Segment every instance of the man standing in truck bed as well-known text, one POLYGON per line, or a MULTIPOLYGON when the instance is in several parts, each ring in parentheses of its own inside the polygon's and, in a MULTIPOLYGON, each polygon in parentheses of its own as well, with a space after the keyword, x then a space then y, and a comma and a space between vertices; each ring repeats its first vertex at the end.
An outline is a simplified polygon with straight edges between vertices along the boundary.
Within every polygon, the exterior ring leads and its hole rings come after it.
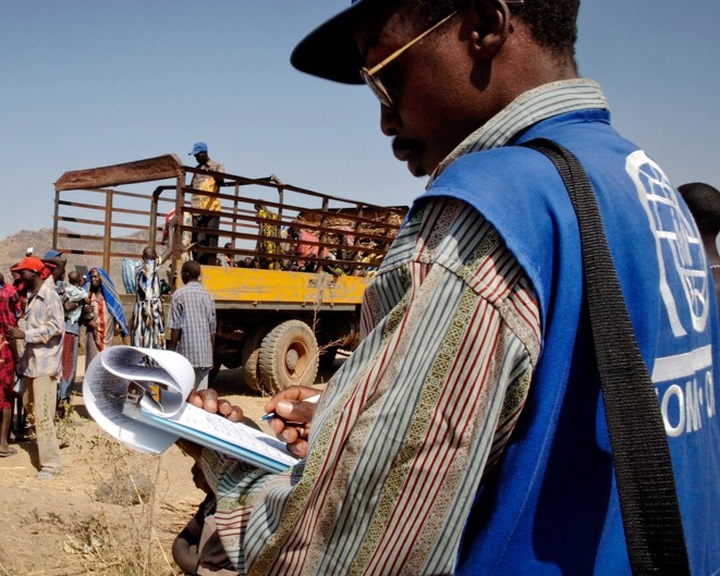
MULTIPOLYGON (((220 199, 216 197, 223 182, 223 179, 205 174, 195 173, 190 185, 194 189, 207 194, 193 194, 191 204, 192 208, 216 212, 221 212, 220 199)), ((208 145, 203 142, 196 142, 189 154, 194 156, 198 164, 196 168, 209 171, 224 172, 223 164, 211 160, 208 154, 208 145)), ((219 215, 199 214, 193 214, 193 226, 218 230, 220 221, 219 215)), ((193 242, 203 246, 218 247, 218 235, 204 232, 194 232, 193 237, 193 242)), ((193 252, 193 257, 202 264, 217 265, 217 254, 212 252, 193 252)))

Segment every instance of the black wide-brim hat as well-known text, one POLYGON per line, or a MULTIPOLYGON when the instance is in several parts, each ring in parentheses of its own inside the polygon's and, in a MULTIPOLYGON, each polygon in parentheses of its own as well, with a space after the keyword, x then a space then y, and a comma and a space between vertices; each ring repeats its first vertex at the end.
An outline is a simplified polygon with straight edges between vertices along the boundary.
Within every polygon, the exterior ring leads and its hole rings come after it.
POLYGON ((354 36, 357 23, 366 15, 369 5, 373 4, 373 0, 352 0, 351 6, 325 22, 305 37, 296 47, 293 51, 290 58, 291 64, 300 71, 323 78, 346 84, 359 84, 363 82, 358 71, 364 64, 356 45, 354 36))

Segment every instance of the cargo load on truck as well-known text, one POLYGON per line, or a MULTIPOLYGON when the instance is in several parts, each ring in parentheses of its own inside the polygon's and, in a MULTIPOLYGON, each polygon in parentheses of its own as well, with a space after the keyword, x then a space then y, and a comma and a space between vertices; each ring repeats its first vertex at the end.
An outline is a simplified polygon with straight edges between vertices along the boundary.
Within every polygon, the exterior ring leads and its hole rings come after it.
POLYGON ((206 262, 202 267, 202 282, 215 299, 218 320, 214 356, 215 367, 239 368, 244 384, 271 393, 292 384, 314 384, 319 363, 331 365, 338 350, 352 350, 359 342, 359 308, 366 285, 382 261, 407 212, 407 206, 384 207, 325 194, 287 184, 275 176, 254 179, 226 173, 217 173, 183 165, 178 157, 170 154, 116 165, 65 172, 55 184, 53 247, 67 256, 69 265, 101 266, 126 293, 121 296, 126 312, 131 313, 135 299, 132 273, 146 245, 155 248, 161 259, 161 278, 167 288, 165 305, 181 283, 179 272, 183 261, 191 258, 206 262), (193 207, 190 197, 209 193, 189 187, 193 173, 215 176, 219 184, 220 211, 210 211, 193 207), (219 229, 196 226, 198 216, 219 216, 219 229), (217 248, 197 240, 209 235, 217 235, 217 248))

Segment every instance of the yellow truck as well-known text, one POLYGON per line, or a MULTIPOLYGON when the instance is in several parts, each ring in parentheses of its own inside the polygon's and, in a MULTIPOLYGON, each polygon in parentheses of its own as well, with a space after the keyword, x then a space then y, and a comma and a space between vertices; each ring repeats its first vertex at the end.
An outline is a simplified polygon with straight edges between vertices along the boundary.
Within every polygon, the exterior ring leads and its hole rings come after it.
MULTIPOLYGON (((283 183, 275 176, 256 179, 185 166, 176 155, 167 155, 109 166, 65 172, 55 184, 53 248, 64 253, 70 266, 101 266, 110 274, 120 293, 123 286, 122 267, 138 261, 145 246, 153 246, 161 257, 161 277, 167 285, 166 307, 173 291, 181 284, 179 271, 183 261, 194 258, 208 263, 202 266, 202 282, 215 299, 218 322, 215 344, 215 367, 239 368, 246 385, 272 392, 293 384, 313 384, 320 363, 331 365, 338 349, 352 350, 359 342, 359 308, 365 287, 396 234, 407 210, 405 206, 383 207, 323 194, 283 183), (213 177, 220 187, 217 193, 191 188, 194 174, 213 177), (193 207, 191 198, 217 194, 221 209, 211 211, 193 207), (219 218, 219 227, 205 227, 207 217, 219 218), (202 241, 203 237, 215 237, 218 246, 202 241)), ((129 319, 136 297, 129 288, 121 297, 129 319)))

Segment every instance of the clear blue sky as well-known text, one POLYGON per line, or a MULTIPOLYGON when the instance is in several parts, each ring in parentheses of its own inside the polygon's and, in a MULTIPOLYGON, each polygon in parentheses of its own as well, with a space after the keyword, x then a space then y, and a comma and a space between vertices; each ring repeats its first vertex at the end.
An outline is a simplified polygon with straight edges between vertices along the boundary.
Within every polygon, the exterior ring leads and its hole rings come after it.
MULTIPOLYGON (((289 54, 298 40, 327 17, 349 4, 349 0, 62 0, 29 0, 3 3, 0 24, 0 190, 4 204, 0 212, 0 239, 18 231, 52 226, 53 184, 66 170, 94 167, 171 153, 192 164, 187 154, 195 140, 209 143, 211 157, 224 163, 227 171, 252 178, 275 174, 285 182, 327 193, 382 204, 407 204, 423 190, 424 181, 414 180, 390 152, 390 141, 379 133, 379 106, 366 88, 337 85, 301 74, 288 65, 289 54)), ((615 125, 664 166, 674 185, 697 179, 720 187, 720 114, 719 109, 720 3, 703 0, 583 0, 578 55, 582 75, 600 80, 610 100, 615 125)))

